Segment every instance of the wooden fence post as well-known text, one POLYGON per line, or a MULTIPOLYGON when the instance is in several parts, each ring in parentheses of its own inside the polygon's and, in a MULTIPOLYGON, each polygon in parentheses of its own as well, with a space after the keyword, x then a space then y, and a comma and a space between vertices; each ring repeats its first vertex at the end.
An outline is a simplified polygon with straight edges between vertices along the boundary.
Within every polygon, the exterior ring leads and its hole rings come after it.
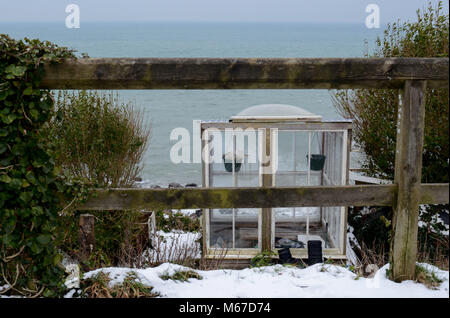
POLYGON ((156 231, 157 231, 156 226, 156 211, 146 211, 143 213, 149 213, 147 221, 147 224, 149 244, 150 246, 154 247, 153 244, 155 243, 156 231))
POLYGON ((400 97, 398 116, 394 181, 398 186, 397 202, 394 206, 390 258, 390 277, 395 281, 399 281, 414 279, 417 250, 417 240, 421 179, 422 157, 424 134, 425 100, 426 81, 413 81, 407 80, 400 97))
POLYGON ((95 247, 95 241, 94 220, 94 216, 90 214, 81 214, 79 221, 79 235, 78 240, 79 238, 80 252, 80 260, 85 263, 90 257, 91 254, 95 247))
MULTIPOLYGON (((266 158, 267 154, 270 154, 269 158, 269 162, 263 163, 262 185, 264 187, 269 187, 273 186, 273 178, 272 171, 273 159, 273 155, 271 149, 271 129, 266 128, 264 131, 265 142, 263 143, 262 156, 261 158, 266 158), (266 167, 271 167, 269 174, 266 167)), ((272 208, 262 208, 261 229, 262 227, 261 250, 263 252, 270 252, 272 249, 272 208)))

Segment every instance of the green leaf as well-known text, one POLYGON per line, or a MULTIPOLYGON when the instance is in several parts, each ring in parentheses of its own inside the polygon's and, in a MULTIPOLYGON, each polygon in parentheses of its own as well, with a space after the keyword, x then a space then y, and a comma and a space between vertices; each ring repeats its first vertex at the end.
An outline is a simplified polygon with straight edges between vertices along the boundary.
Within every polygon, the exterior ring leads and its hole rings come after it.
POLYGON ((21 179, 13 178, 10 183, 10 186, 18 190, 21 188, 22 183, 21 179))
POLYGON ((4 153, 8 148, 7 144, 2 142, 0 142, 0 154, 4 153))
POLYGON ((33 193, 29 191, 25 192, 22 192, 19 196, 19 197, 22 201, 26 203, 30 201, 33 196, 33 193))
POLYGON ((9 125, 10 124, 18 117, 14 114, 10 114, 6 116, 3 116, 3 121, 4 123, 9 125))
POLYGON ((53 261, 53 265, 55 265, 55 266, 61 263, 63 259, 63 258, 62 254, 58 253, 54 256, 53 261))
POLYGON ((35 176, 34 176, 33 172, 29 171, 26 175, 27 176, 25 176, 28 181, 32 184, 35 185, 37 181, 36 180, 35 176))
POLYGON ((10 235, 3 235, 1 236, 3 244, 7 246, 11 244, 11 241, 12 239, 10 235))
POLYGON ((26 70, 26 67, 24 66, 18 66, 11 64, 5 70, 5 72, 10 74, 16 77, 19 77, 24 75, 26 70))
POLYGON ((33 90, 31 86, 29 86, 23 91, 23 95, 31 95, 33 92, 33 90))
POLYGON ((0 137, 6 137, 8 134, 8 130, 6 129, 1 129, 0 127, 0 137))
POLYGON ((30 109, 30 114, 35 120, 38 119, 39 112, 37 110, 33 109, 31 111, 30 109))
POLYGON ((41 245, 35 243, 37 242, 33 242, 30 247, 32 252, 35 254, 38 254, 42 252, 43 248, 42 249, 41 245))
POLYGON ((7 68, 6 66, 5 73, 10 73, 10 74, 14 72, 15 66, 14 64, 10 64, 7 68))
POLYGON ((18 143, 20 144, 15 144, 12 148, 11 152, 15 155, 21 156, 25 154, 25 145, 22 143, 18 143))
POLYGON ((49 234, 42 234, 37 237, 38 244, 39 242, 42 245, 48 245, 46 244, 50 243, 51 239, 51 235, 49 234))
POLYGON ((6 99, 8 95, 8 91, 6 90, 2 90, 4 91, 0 91, 0 101, 6 99))
POLYGON ((43 208, 39 206, 34 206, 36 207, 32 207, 32 213, 36 216, 42 215, 44 213, 43 208))
POLYGON ((0 182, 9 183, 13 180, 8 176, 9 175, 3 174, 1 175, 0 176, 0 182))
POLYGON ((26 179, 22 179, 22 187, 26 188, 26 187, 30 186, 30 184, 26 179))
POLYGON ((17 76, 20 77, 18 76, 22 76, 24 75, 26 71, 26 67, 24 66, 19 66, 15 67, 15 68, 13 72, 13 75, 17 76))
POLYGON ((16 218, 17 217, 13 216, 11 217, 10 217, 2 224, 3 228, 3 230, 6 234, 10 234, 14 231, 16 224, 16 218))

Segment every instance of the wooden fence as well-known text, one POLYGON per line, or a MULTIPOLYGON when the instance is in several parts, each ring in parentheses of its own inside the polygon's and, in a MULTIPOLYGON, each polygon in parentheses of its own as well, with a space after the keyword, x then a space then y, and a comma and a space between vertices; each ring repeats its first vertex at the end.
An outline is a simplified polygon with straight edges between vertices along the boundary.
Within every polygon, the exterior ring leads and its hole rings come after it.
POLYGON ((45 76, 41 84, 41 88, 58 89, 285 89, 386 88, 399 89, 400 99, 394 184, 370 186, 363 185, 326 187, 306 186, 294 187, 153 189, 93 189, 98 193, 82 206, 79 210, 114 210, 136 208, 151 209, 206 208, 245 208, 317 206, 392 206, 394 210, 391 261, 393 278, 398 281, 414 278, 417 247, 419 204, 440 204, 449 202, 449 184, 421 184, 421 178, 425 107, 425 90, 432 88, 447 88, 449 77, 449 58, 443 58, 239 58, 86 58, 55 65, 45 65, 45 76))

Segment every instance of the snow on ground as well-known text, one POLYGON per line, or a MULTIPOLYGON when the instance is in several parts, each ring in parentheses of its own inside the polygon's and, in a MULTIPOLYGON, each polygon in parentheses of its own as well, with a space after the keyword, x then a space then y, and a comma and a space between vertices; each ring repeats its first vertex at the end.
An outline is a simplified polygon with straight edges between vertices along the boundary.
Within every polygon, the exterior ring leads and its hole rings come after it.
POLYGON ((171 210, 173 214, 174 213, 180 213, 186 216, 190 216, 196 213, 198 209, 180 209, 178 210, 171 210))
POLYGON ((353 233, 354 229, 349 225, 348 224, 346 247, 346 255, 347 259, 350 263, 354 265, 358 265, 360 263, 358 258, 353 249, 355 247, 361 248, 358 241, 353 233))
POLYGON ((0 292, 1 292, 9 288, 11 286, 7 284, 3 285, 0 285, 0 292))
POLYGON ((359 172, 351 171, 349 173, 350 184, 355 184, 355 181, 357 181, 369 184, 392 184, 392 180, 383 179, 366 176, 363 172, 359 172))
POLYGON ((101 271, 110 275, 112 285, 122 282, 130 271, 135 272, 139 280, 145 285, 154 287, 153 291, 160 293, 161 297, 182 298, 214 298, 218 297, 247 298, 251 297, 290 298, 332 298, 336 297, 365 298, 391 297, 395 298, 426 297, 436 298, 449 297, 449 273, 427 264, 421 264, 429 270, 435 272, 440 279, 444 280, 439 289, 435 290, 429 289, 423 285, 412 281, 405 281, 401 283, 396 283, 387 279, 386 274, 388 264, 379 269, 373 278, 361 278, 342 266, 323 264, 318 264, 302 269, 290 266, 277 265, 257 268, 249 268, 241 270, 227 270, 195 271, 202 276, 203 280, 190 279, 186 282, 182 282, 170 280, 163 280, 159 277, 166 274, 172 275, 177 271, 192 269, 178 265, 165 263, 157 267, 142 269, 118 268, 105 268, 85 273, 84 278, 93 277, 101 271))
MULTIPOLYGON (((449 224, 446 224, 442 218, 438 215, 434 215, 430 223, 431 227, 430 228, 431 231, 436 233, 437 232, 444 235, 448 236, 449 234, 449 224), (434 228, 433 224, 439 224, 445 228, 445 230, 437 231, 434 228)), ((427 223, 420 220, 420 215, 419 217, 418 226, 427 228, 428 224, 427 223)), ((420 214, 425 213, 428 206, 429 205, 420 205, 420 214)), ((446 212, 448 215, 448 210, 446 212)))

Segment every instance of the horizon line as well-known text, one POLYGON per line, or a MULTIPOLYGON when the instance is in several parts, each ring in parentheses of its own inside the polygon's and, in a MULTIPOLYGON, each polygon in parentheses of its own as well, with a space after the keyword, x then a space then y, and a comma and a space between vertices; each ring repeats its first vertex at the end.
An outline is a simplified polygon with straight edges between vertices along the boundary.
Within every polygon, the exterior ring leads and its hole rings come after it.
MULTIPOLYGON (((261 24, 321 24, 339 24, 364 25, 364 22, 355 22, 331 21, 327 22, 305 21, 204 21, 182 20, 155 20, 151 21, 143 20, 107 20, 103 21, 99 20, 89 20, 87 21, 83 21, 80 23, 217 23, 232 24, 236 23, 261 24)), ((64 20, 59 21, 53 20, 55 21, 0 21, 0 24, 15 23, 65 23, 64 20)), ((386 25, 389 23, 379 23, 382 25, 386 25)))

